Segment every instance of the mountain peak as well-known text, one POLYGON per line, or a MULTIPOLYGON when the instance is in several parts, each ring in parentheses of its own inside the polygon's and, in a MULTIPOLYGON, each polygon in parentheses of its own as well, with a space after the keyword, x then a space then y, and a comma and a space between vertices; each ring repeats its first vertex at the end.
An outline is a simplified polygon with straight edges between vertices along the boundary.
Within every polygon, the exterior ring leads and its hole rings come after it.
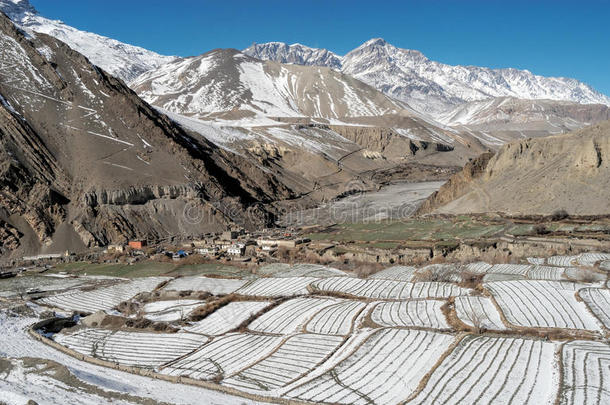
POLYGON ((10 19, 14 21, 19 22, 29 15, 34 15, 38 14, 37 10, 32 6, 28 0, 0 0, 0 10, 4 12, 10 19))
POLYGON ((389 44, 382 38, 372 38, 360 46, 362 47, 381 46, 385 46, 389 44))
POLYGON ((341 57, 326 49, 312 48, 306 46, 299 43, 289 45, 283 42, 270 42, 260 44, 254 43, 249 47, 243 50, 243 54, 262 60, 272 60, 280 63, 306 65, 321 66, 325 66, 338 71, 341 67, 341 57))

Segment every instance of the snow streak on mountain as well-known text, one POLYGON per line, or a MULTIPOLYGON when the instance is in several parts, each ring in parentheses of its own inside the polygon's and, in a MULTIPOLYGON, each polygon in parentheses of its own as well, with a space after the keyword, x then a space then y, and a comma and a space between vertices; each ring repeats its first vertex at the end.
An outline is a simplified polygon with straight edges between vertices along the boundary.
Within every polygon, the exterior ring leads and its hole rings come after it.
POLYGON ((48 34, 64 42, 74 49, 86 56, 91 62, 105 70, 109 73, 126 81, 130 81, 144 72, 176 59, 172 56, 164 56, 145 49, 120 42, 116 40, 92 33, 79 30, 69 26, 58 20, 51 20, 41 16, 27 0, 0 0, 0 11, 4 12, 12 21, 24 30, 48 34))

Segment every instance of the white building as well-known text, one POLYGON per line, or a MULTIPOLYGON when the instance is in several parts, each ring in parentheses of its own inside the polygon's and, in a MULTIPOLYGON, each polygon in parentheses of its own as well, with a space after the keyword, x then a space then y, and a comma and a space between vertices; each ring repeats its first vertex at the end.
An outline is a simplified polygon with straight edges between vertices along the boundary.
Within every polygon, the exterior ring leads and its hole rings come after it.
POLYGON ((230 255, 235 256, 241 256, 244 254, 245 248, 244 246, 232 245, 227 249, 227 253, 230 255))
POLYGON ((204 255, 216 255, 219 251, 220 250, 216 247, 207 247, 203 248, 199 248, 195 249, 195 251, 197 254, 204 255))

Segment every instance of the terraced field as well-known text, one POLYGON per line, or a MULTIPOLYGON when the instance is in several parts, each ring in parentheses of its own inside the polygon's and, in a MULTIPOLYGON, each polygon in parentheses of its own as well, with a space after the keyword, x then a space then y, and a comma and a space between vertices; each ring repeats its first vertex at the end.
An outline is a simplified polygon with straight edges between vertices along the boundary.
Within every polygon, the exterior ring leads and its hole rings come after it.
POLYGON ((312 283, 312 287, 320 291, 327 292, 343 293, 358 297, 377 299, 402 299, 425 298, 447 298, 453 296, 466 295, 468 291, 454 284, 441 282, 426 282, 414 283, 380 279, 362 279, 347 277, 336 278, 336 277, 317 281, 312 283))
POLYGON ((300 334, 289 338, 272 354, 263 360, 224 381, 223 384, 243 389, 258 391, 268 391, 283 387, 296 380, 313 369, 325 359, 343 342, 342 338, 335 336, 328 336, 313 334, 300 334))
POLYGON ((289 397, 315 402, 346 404, 397 404, 409 396, 417 387, 421 379, 431 368, 453 341, 453 336, 433 332, 391 329, 382 329, 372 336, 348 358, 339 364, 334 369, 287 393, 289 397))
POLYGON ((121 331, 115 332, 97 329, 85 329, 72 334, 61 334, 54 337, 57 342, 83 354, 99 359, 130 366, 145 368, 154 368, 187 354, 206 343, 207 339, 197 335, 186 333, 179 333, 171 334, 128 332, 121 331))
POLYGON ((432 374, 424 389, 409 403, 416 404, 470 404, 474 403, 497 404, 551 404, 555 401, 557 373, 554 364, 555 345, 537 340, 506 338, 496 338, 477 336, 467 336, 432 374))
POLYGON ((535 265, 527 271, 527 277, 530 279, 553 280, 562 280, 566 279, 565 268, 561 267, 547 266, 539 265, 535 265))
POLYGON ((205 380, 228 377, 241 370, 251 366, 271 354, 281 343, 284 338, 277 336, 268 336, 257 334, 229 334, 216 339, 195 352, 171 363, 160 370, 162 374, 174 376, 181 376, 205 380))
POLYGON ((215 335, 221 335, 230 331, 238 327, 252 316, 271 304, 266 301, 239 301, 237 302, 232 302, 227 305, 220 308, 202 320, 191 324, 183 329, 191 332, 204 334, 212 336, 215 335))
POLYGON ((417 270, 417 268, 410 266, 394 266, 383 270, 370 276, 370 278, 377 279, 382 279, 398 281, 403 281, 408 282, 412 281, 415 274, 417 270))
POLYGON ((296 332, 303 328, 306 323, 319 311, 327 307, 336 303, 336 301, 331 299, 317 298, 295 298, 279 305, 279 306, 264 314, 250 324, 249 329, 253 331, 270 333, 275 334, 288 334, 296 332))
POLYGON ((488 329, 489 330, 504 330, 508 328, 503 323, 499 313, 490 299, 485 297, 471 296, 464 297, 455 297, 455 307, 458 318, 464 323, 469 326, 488 329))
POLYGON ((605 255, 595 254, 530 260, 523 264, 437 264, 419 267, 394 266, 365 278, 320 265, 269 265, 243 279, 216 279, 196 276, 105 281, 97 286, 79 279, 71 280, 72 289, 36 300, 39 305, 82 312, 106 311, 106 318, 99 313, 57 333, 49 332, 45 335, 78 354, 120 365, 141 368, 188 383, 199 380, 210 386, 262 402, 278 400, 330 404, 603 404, 609 402, 610 357, 609 332, 610 295, 606 273, 600 267, 605 255), (99 319, 109 319, 107 323, 90 326, 99 319), (475 273, 474 282, 463 276, 475 273), (439 278, 445 281, 424 281, 439 278))
POLYGON ((99 311, 110 310, 120 303, 129 299, 142 292, 147 292, 153 290, 160 284, 168 280, 168 278, 150 277, 117 284, 113 286, 87 291, 76 290, 41 299, 39 303, 69 311, 78 311, 91 313, 99 311))
POLYGON ((307 287, 314 281, 318 279, 311 277, 287 277, 285 278, 264 278, 256 280, 249 284, 237 290, 236 292, 243 295, 270 297, 290 296, 306 294, 308 293, 307 287))
POLYGON ((579 295, 588 306, 593 313, 605 327, 610 330, 610 289, 592 288, 584 288, 579 291, 579 295))
POLYGON ((314 264, 303 264, 287 265, 279 263, 265 266, 259 270, 259 274, 268 274, 274 277, 318 277, 320 278, 338 276, 346 276, 346 273, 340 270, 326 266, 314 264))
POLYGON ((560 403, 565 405, 588 404, 610 404, 610 392, 609 388, 610 380, 610 347, 607 343, 584 341, 573 341, 565 344, 562 351, 563 365, 563 391, 560 397, 560 403))
POLYGON ((214 295, 228 294, 233 292, 240 288, 248 282, 246 280, 234 279, 226 279, 189 276, 178 278, 173 280, 164 287, 165 290, 188 291, 199 291, 208 292, 214 295))
POLYGON ((177 321, 185 318, 194 310, 205 303, 204 301, 196 300, 169 300, 167 301, 160 301, 147 304, 143 307, 144 317, 152 321, 167 322, 177 321))
POLYGON ((578 288, 578 284, 567 282, 537 281, 510 281, 489 283, 485 286, 492 292, 507 320, 514 325, 529 327, 564 328, 571 329, 598 330, 599 326, 584 304, 576 299, 575 294, 578 288))
POLYGON ((366 304, 358 301, 342 300, 337 303, 325 307, 315 314, 307 324, 306 329, 308 332, 328 335, 347 335, 353 330, 356 317, 365 309, 366 304))
POLYGON ((410 300, 412 301, 388 302, 377 304, 374 308, 371 315, 372 321, 381 326, 392 327, 416 327, 436 329, 451 329, 442 312, 441 308, 445 302, 436 300, 410 300))

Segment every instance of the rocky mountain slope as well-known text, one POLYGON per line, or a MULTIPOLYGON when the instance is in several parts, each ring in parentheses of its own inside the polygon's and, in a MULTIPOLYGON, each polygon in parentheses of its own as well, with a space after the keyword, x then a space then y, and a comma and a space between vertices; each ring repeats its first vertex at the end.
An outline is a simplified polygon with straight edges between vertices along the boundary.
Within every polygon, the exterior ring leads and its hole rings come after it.
POLYGON ((360 174, 415 161, 440 165, 460 165, 487 148, 473 135, 443 128, 412 110, 408 106, 349 76, 325 67, 291 65, 257 59, 232 49, 218 49, 196 57, 187 58, 170 63, 142 75, 129 84, 139 95, 185 128, 201 135, 218 146, 268 162, 270 156, 285 170, 316 188, 322 184, 338 184, 360 174), (294 161, 304 157, 303 162, 294 161))
POLYGON ((94 64, 101 67, 114 76, 126 81, 130 81, 142 73, 176 59, 172 56, 164 56, 148 50, 89 32, 82 31, 67 25, 60 21, 48 19, 40 15, 28 0, 0 0, 0 10, 9 16, 17 25, 26 30, 50 35, 60 40, 84 55, 94 64))
POLYGON ((555 126, 557 134, 576 127, 588 126, 592 123, 610 119, 610 108, 603 104, 581 104, 568 101, 519 99, 512 97, 500 97, 487 100, 476 101, 461 105, 439 117, 438 121, 448 125, 467 125, 473 127, 484 127, 521 124, 536 124, 540 123, 555 126))
POLYGON ((467 102, 482 100, 499 97, 513 97, 523 99, 543 99, 571 101, 583 104, 601 104, 610 105, 610 98, 598 92, 590 86, 575 79, 538 76, 526 70, 511 69, 494 69, 472 66, 453 66, 430 60, 419 51, 402 49, 393 46, 382 39, 377 38, 368 41, 344 56, 330 55, 322 60, 318 58, 308 59, 309 55, 327 54, 325 50, 301 47, 293 49, 291 53, 291 61, 286 61, 284 47, 275 43, 267 44, 257 44, 244 50, 244 53, 268 60, 277 60, 310 65, 317 63, 332 67, 367 83, 396 99, 407 103, 416 110, 435 116, 467 102), (337 59, 341 62, 340 68, 335 67, 337 59), (332 66, 324 61, 332 61, 332 66))
POLYGON ((603 104, 581 104, 567 101, 518 99, 511 97, 500 97, 492 99, 472 102, 459 106, 445 114, 438 117, 439 122, 446 124, 463 131, 474 131, 496 139, 499 144, 522 138, 545 136, 565 133, 610 119, 610 108, 603 104))
POLYGON ((569 214, 586 215, 607 215, 610 198, 610 121, 606 121, 568 134, 525 140, 504 145, 494 157, 484 156, 465 167, 462 172, 457 174, 426 202, 419 213, 473 213, 500 212, 513 215, 550 214, 559 210, 566 210, 569 214))
POLYGON ((0 254, 10 250, 15 254, 42 251, 58 251, 105 244, 134 237, 162 238, 177 234, 196 235, 211 230, 222 229, 235 222, 245 226, 259 226, 269 219, 268 204, 278 199, 291 198, 294 194, 274 176, 272 168, 262 169, 248 160, 216 147, 201 137, 193 138, 143 101, 121 82, 89 62, 86 58, 63 43, 42 33, 28 39, 0 12, 0 156, 0 232, 3 236, 0 254))
POLYGON ((362 82, 327 68, 287 65, 252 58, 232 49, 218 49, 196 57, 186 58, 170 63, 142 75, 129 85, 148 102, 172 112, 193 117, 203 118, 211 115, 228 119, 258 117, 309 117, 335 119, 347 117, 385 115, 404 109, 404 105, 387 97, 362 82))

